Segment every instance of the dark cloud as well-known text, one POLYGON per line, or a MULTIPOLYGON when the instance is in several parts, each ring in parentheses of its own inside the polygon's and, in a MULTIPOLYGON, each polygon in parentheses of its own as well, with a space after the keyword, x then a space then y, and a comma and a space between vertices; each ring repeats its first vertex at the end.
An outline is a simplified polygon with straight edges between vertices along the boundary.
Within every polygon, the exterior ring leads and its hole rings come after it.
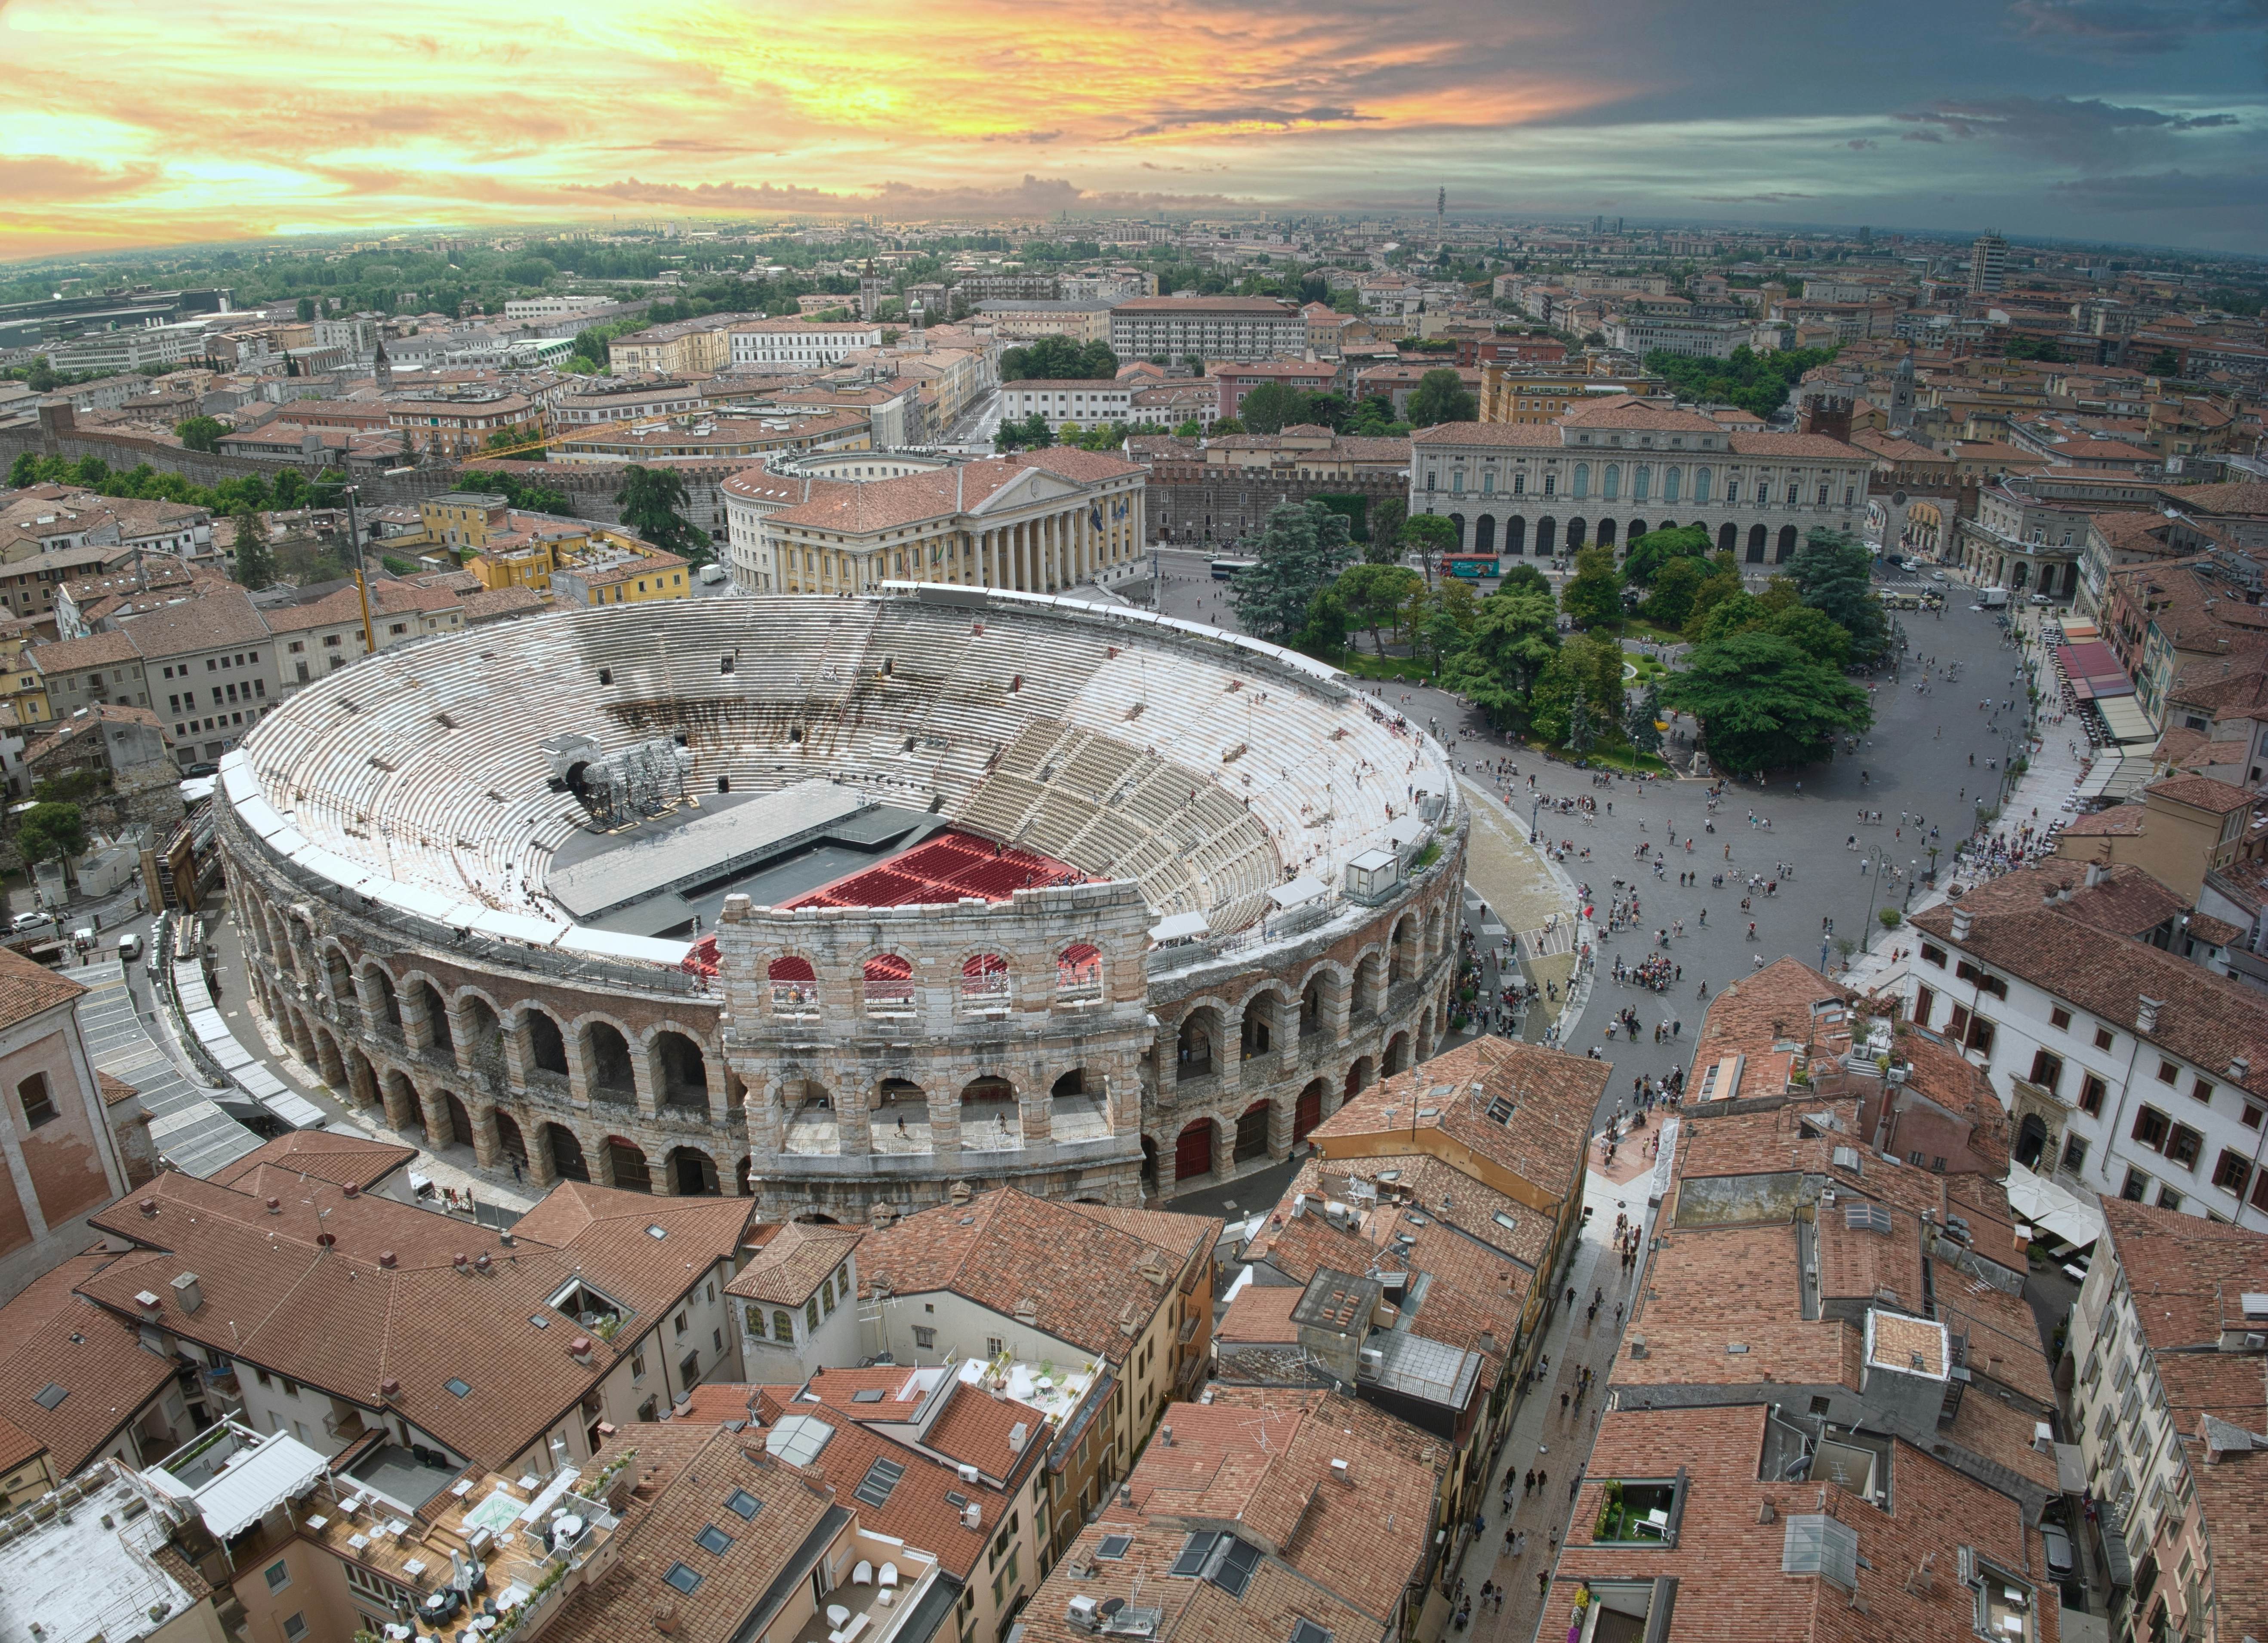
POLYGON ((1040 145, 1059 141, 1066 135, 1061 129, 1049 130, 986 134, 982 140, 987 144, 1005 143, 1040 145))
POLYGON ((2242 124, 2233 114, 2186 114, 2093 99, 2003 95, 1987 98, 1940 98, 1921 108, 1897 113, 1894 117, 1918 129, 1904 134, 1910 140, 1980 141, 2007 149, 2044 164, 2088 169, 2128 168, 2175 157, 2176 135, 2242 124))
POLYGON ((645 181, 634 178, 567 189, 569 195, 670 207, 688 211, 780 211, 911 217, 957 215, 1043 216, 1064 210, 1112 211, 1218 208, 1243 203, 1227 195, 1086 190, 1064 179, 1042 179, 1027 173, 1018 185, 998 188, 931 188, 890 181, 865 192, 832 192, 797 186, 727 184, 686 185, 645 181))
POLYGON ((1872 138, 1854 138, 1848 140, 1845 146, 1853 151, 1863 151, 1879 148, 1879 143, 1872 138))
POLYGON ((1366 115, 1349 107, 1318 107, 1297 109, 1267 107, 1229 107, 1172 110, 1152 114, 1148 122, 1124 133, 1128 136, 1151 136, 1197 127, 1232 126, 1256 126, 1275 130, 1375 122, 1377 116, 1366 115))
POLYGON ((1817 198, 1813 194, 1786 191, 1773 191, 1750 195, 1695 195, 1696 199, 1714 203, 1743 204, 1758 203, 1778 203, 1817 198))
POLYGON ((2268 30, 2268 0, 2173 0, 2168 4, 2146 0, 2014 0, 2008 13, 2020 36, 2046 48, 2113 57, 2133 53, 2161 54, 2183 48, 2203 35, 2268 30))
POLYGON ((2252 217, 2268 208, 2268 171, 2240 173, 2191 173, 2177 169, 2161 173, 2103 175, 2057 183, 2048 192, 2060 200, 2119 212, 2173 211, 2211 214, 2240 213, 2252 217))

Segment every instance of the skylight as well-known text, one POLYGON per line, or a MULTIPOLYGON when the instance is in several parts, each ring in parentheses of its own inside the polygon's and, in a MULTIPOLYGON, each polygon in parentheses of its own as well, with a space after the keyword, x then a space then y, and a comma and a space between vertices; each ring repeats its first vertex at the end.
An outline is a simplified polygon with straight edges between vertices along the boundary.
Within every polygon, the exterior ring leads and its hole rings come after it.
POLYGON ((885 1505, 892 1492, 905 1472, 904 1465, 885 1457, 875 1459, 864 1478, 854 1492, 856 1499, 878 1509, 885 1505))
POLYGON ((696 1536, 696 1542, 703 1549, 714 1554, 722 1555, 733 1544, 733 1537, 711 1524, 704 1527, 696 1536))
POLYGON ((666 1239, 668 1234, 666 1229, 657 1224, 650 1224, 645 1229, 647 1235, 657 1240, 666 1239))
POLYGON ((49 1383, 33 1399, 40 1407, 50 1411, 55 1410, 68 1396, 68 1391, 58 1384, 49 1383))
POLYGON ((1123 1535, 1113 1535, 1103 1537, 1099 1545, 1095 1555, 1098 1559, 1122 1559, 1131 1545, 1131 1536, 1123 1535))
POLYGON ((682 1593, 689 1595, 697 1590, 704 1577, 681 1562, 673 1564, 664 1577, 666 1583, 682 1593))
POLYGON ((1260 1549, 1233 1536, 1226 1536, 1224 1549, 1208 1577, 1212 1582, 1233 1597, 1241 1598, 1263 1558, 1260 1549))
POLYGON ((1298 1618, 1289 1643, 1332 1643, 1332 1632, 1305 1618, 1298 1618))
POLYGON ((1855 1591, 1858 1560, 1858 1536, 1853 1528, 1823 1514, 1800 1514, 1788 1515, 1783 1550, 1783 1573, 1819 1575, 1850 1591, 1855 1591))
POLYGON ((747 1521, 752 1521, 762 1508, 762 1501, 745 1490, 736 1488, 727 1496, 724 1504, 727 1509, 747 1521))
POLYGON ((452 1378, 445 1383, 446 1388, 453 1396, 461 1398, 467 1396, 472 1389, 468 1383, 459 1378, 452 1378))
POLYGON ((1200 1575, 1215 1546, 1223 1536, 1216 1531, 1199 1531, 1190 1535, 1168 1572, 1172 1577, 1195 1578, 1200 1575))
POLYGON ((880 1388, 859 1389, 852 1393, 850 1400, 853 1404, 876 1404, 884 1400, 886 1391, 880 1388))
POLYGON ((767 1452, 784 1462, 799 1466, 807 1466, 814 1461, 834 1435, 835 1427, 814 1416, 798 1415, 783 1418, 769 1433, 767 1452))

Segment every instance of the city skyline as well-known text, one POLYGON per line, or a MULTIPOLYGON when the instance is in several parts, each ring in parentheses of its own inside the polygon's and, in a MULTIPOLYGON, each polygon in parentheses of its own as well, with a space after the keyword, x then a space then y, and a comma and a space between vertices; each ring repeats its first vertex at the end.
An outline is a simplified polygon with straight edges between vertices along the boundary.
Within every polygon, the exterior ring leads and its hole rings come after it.
POLYGON ((2236 253, 2268 252, 2267 18, 2256 4, 2039 0, 1975 7, 1747 6, 1736 28, 1657 0, 1396 8, 1164 7, 1128 21, 1051 8, 935 15, 890 4, 818 22, 773 6, 711 4, 670 13, 490 7, 478 25, 421 0, 365 28, 255 4, 224 4, 191 21, 107 1, 11 0, 0 9, 14 94, 0 114, 0 256, 11 259, 281 235, 636 217, 846 213, 893 218, 1331 210, 1414 212, 1446 186, 1452 212, 1783 224, 1874 224, 2236 253), (139 88, 133 97, 87 99, 87 82, 139 88))

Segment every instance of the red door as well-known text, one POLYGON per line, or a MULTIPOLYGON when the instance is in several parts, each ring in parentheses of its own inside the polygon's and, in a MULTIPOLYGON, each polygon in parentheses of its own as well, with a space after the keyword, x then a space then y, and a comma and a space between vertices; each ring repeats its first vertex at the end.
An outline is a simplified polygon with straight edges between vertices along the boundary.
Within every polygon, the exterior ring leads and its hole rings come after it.
POLYGON ((1304 1138, 1320 1124, 1322 1115, 1322 1090, 1321 1083, 1314 1083, 1300 1094, 1296 1105, 1293 1134, 1294 1142, 1304 1138))
POLYGON ((1194 1122, 1182 1131, 1176 1142, 1175 1178, 1179 1182, 1210 1174, 1213 1168, 1213 1123, 1209 1118, 1194 1122))

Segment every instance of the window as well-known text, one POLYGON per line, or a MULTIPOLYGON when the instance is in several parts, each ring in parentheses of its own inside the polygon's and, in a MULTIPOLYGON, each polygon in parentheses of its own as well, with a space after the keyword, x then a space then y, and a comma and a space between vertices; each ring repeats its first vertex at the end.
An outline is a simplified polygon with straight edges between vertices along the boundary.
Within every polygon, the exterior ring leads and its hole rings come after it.
POLYGON ((646 1359, 643 1349, 634 1352, 631 1361, 632 1378, 634 1381, 644 1380, 647 1373, 646 1359))
POLYGON ((936 1343, 936 1331, 934 1328, 924 1326, 914 1326, 912 1332, 916 1346, 923 1350, 934 1349, 936 1343))
POLYGON ((2169 1133, 2164 1149, 2165 1155, 2169 1162, 2186 1169, 2195 1169, 2201 1155, 2203 1138, 2198 1132, 2186 1125, 2174 1124, 2169 1133))
POLYGON ((696 1543, 703 1549, 716 1555, 723 1555, 733 1544, 733 1537, 714 1525, 705 1525, 696 1536, 696 1543))
POLYGON ((2245 1155, 2233 1149, 2224 1149, 2217 1163, 2213 1175, 2213 1185, 2241 1197, 2249 1183, 2251 1166, 2245 1155))
POLYGON ((2242 1114, 2242 1122, 2246 1127, 2257 1130, 2262 1127, 2264 1114, 2264 1109, 2257 1105, 2247 1102, 2242 1114))
POLYGON ((2063 1151, 2061 1168, 2075 1175, 2080 1172, 2088 1150, 2088 1140, 2077 1136, 2067 1136, 2063 1151))
POLYGON ((2172 1126, 2169 1116, 2154 1109, 2145 1106, 2138 1113, 2131 1131, 2132 1139, 2154 1150, 2162 1152, 2172 1126))
POLYGON ((787 1310, 776 1308, 772 1313, 774 1338, 782 1342, 792 1342, 794 1336, 792 1315, 787 1310))
POLYGON ((2097 1049, 2107 1051, 2112 1048, 2114 1042, 2114 1035, 2109 1028, 2098 1027, 2095 1034, 2093 1042, 2097 1049))
POLYGON ((726 1498, 724 1503, 726 1508, 746 1521, 753 1521, 762 1508, 762 1502, 744 1489, 735 1488, 726 1498))
POLYGON ((2158 1197, 2158 1207, 2170 1211, 2179 1211, 2184 1201, 2183 1194, 2168 1184, 2161 1184, 2158 1197))
POLYGON ((2107 1093, 2107 1086, 2104 1079, 2098 1075, 2088 1073, 2082 1080, 2078 1103, 2081 1109, 2091 1115, 2100 1115, 2107 1093))
POLYGON ((2191 1093, 2193 1098, 2202 1102, 2209 1103, 2214 1093, 2214 1086, 2209 1081, 2201 1077, 2195 1079, 2191 1093))
POLYGON ((2176 1065, 2169 1060, 2161 1058, 2159 1063, 2156 1075, 2159 1081, 2170 1086, 2175 1083, 2178 1072, 2176 1065))
POLYGON ((2029 1081, 2053 1094, 2058 1090, 2063 1068, 2060 1057, 2043 1050, 2036 1051, 2032 1064, 2029 1081))
POLYGON ((279 1592, 291 1586, 291 1576, 287 1563, 279 1560, 264 1570, 263 1576, 268 1588, 271 1593, 279 1592))
POLYGON ((2071 1012, 2060 1006, 2053 1006, 2051 1011, 2051 1023, 2057 1030, 2065 1030, 2069 1028, 2072 1020, 2071 1012))
POLYGON ((57 1115, 44 1072, 34 1072, 18 1084, 17 1092, 26 1128, 37 1128, 55 1119, 57 1115))
POLYGON ((806 1301, 805 1310, 806 1326, 814 1332, 818 1328, 821 1321, 818 1298, 814 1295, 806 1301))
POLYGON ((1921 947, 1921 955, 1925 961, 1939 968, 1944 968, 1947 962, 1947 954, 1944 948, 1925 941, 1921 947))
POLYGON ((683 1594, 691 1595, 703 1584, 703 1577, 683 1563, 674 1563, 664 1576, 665 1582, 683 1594))
POLYGON ((303 1613, 296 1612, 285 1618, 282 1624, 283 1636, 294 1643, 306 1634, 306 1627, 303 1613))
POLYGON ((2148 1176, 2130 1167, 2125 1182, 2119 1196, 2127 1202, 2143 1203, 2150 1180, 2148 1176))
POLYGON ((988 1337, 986 1342, 986 1354, 989 1359, 998 1359, 1006 1352, 1006 1343, 1000 1337, 988 1337))

